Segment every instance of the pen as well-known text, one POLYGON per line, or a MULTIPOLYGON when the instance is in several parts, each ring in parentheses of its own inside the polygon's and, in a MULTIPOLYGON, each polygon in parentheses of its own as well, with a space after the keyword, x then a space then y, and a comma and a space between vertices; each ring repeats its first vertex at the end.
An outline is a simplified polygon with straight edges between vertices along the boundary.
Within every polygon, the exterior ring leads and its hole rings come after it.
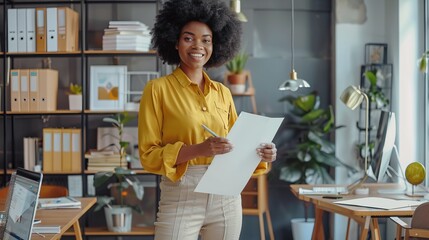
POLYGON ((202 127, 207 131, 213 136, 215 137, 219 137, 216 133, 209 128, 203 124, 202 123, 202 127))

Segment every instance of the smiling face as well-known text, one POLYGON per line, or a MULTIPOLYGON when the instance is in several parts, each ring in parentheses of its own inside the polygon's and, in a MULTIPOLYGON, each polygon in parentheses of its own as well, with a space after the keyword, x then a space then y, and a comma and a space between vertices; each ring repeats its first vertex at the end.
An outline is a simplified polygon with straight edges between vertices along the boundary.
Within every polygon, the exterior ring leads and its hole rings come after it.
POLYGON ((191 21, 184 26, 181 31, 177 45, 178 52, 180 57, 180 66, 185 73, 188 73, 198 71, 202 71, 203 67, 211 57, 213 49, 213 45, 212 38, 213 38, 211 29, 204 23, 201 22, 191 21))

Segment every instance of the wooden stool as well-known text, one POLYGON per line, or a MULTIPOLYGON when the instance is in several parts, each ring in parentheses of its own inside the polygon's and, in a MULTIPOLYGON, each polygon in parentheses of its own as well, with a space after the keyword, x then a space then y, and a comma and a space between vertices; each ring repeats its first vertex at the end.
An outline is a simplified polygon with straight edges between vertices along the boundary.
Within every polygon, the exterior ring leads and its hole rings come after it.
POLYGON ((270 239, 274 240, 274 236, 270 214, 269 210, 268 201, 268 194, 267 177, 267 173, 262 175, 256 176, 251 178, 242 193, 242 199, 243 215, 249 215, 258 216, 259 222, 261 240, 265 240, 265 235, 264 212, 266 215, 267 225, 269 233, 270 239))

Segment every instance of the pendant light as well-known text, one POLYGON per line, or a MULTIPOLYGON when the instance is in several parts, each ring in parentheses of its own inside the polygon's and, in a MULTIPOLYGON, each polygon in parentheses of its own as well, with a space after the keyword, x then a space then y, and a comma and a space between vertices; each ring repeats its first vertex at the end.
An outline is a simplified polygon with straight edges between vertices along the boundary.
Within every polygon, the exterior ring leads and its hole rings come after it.
POLYGON ((305 88, 311 87, 310 86, 306 81, 302 79, 298 79, 297 74, 297 73, 294 68, 294 0, 291 0, 291 51, 292 55, 291 62, 291 67, 290 78, 284 82, 279 86, 279 90, 283 91, 285 90, 292 91, 296 91, 300 88, 306 87, 305 88))
POLYGON ((241 11, 241 4, 240 0, 231 0, 230 4, 230 8, 235 12, 237 13, 238 20, 242 22, 246 22, 248 21, 246 17, 241 11))

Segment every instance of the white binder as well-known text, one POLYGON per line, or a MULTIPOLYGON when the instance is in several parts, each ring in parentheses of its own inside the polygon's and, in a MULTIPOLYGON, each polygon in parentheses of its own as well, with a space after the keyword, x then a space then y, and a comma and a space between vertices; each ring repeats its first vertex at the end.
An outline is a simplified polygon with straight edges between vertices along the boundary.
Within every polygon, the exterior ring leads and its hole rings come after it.
POLYGON ((35 13, 35 9, 33 8, 28 8, 30 9, 26 9, 26 17, 27 37, 27 52, 36 52, 36 41, 35 20, 36 18, 35 13))
POLYGON ((22 8, 18 9, 17 10, 17 22, 18 40, 18 44, 17 51, 20 52, 27 52, 27 34, 26 23, 27 25, 26 17, 27 13, 26 9, 22 8))
POLYGON ((17 52, 17 40, 18 36, 17 31, 17 9, 8 9, 8 51, 11 52, 17 52))
POLYGON ((47 8, 47 20, 46 24, 47 30, 47 51, 50 52, 54 52, 58 51, 58 42, 57 23, 57 8, 47 8))

